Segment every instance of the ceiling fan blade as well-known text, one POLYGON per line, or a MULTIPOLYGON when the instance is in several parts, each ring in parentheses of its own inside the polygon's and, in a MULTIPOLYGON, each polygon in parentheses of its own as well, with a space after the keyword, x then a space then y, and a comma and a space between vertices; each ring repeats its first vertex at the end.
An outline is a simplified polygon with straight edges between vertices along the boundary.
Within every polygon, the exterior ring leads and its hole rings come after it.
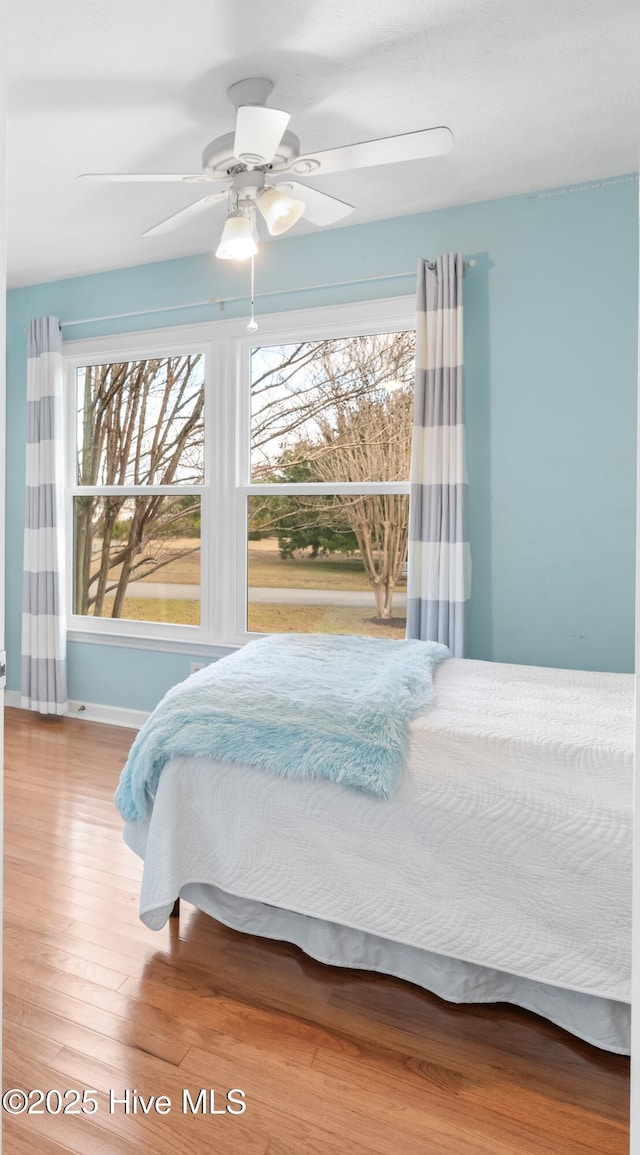
POLYGON ((209 183, 218 181, 223 178, 212 177, 204 173, 194 174, 173 174, 155 173, 129 174, 109 173, 85 173, 77 175, 76 179, 97 182, 174 182, 197 183, 204 182, 209 183))
POLYGON ((226 199, 228 191, 224 191, 205 197, 182 209, 145 231, 142 236, 148 237, 163 234, 181 226, 193 217, 212 206, 226 199))
POLYGON ((437 127, 419 131, 371 141, 363 142, 298 157, 284 171, 300 175, 322 174, 402 162, 431 157, 448 152, 453 144, 453 134, 448 127, 437 127))
POLYGON ((354 210, 354 206, 309 186, 293 181, 288 181, 284 183, 278 183, 276 187, 290 194, 304 203, 305 207, 303 216, 314 224, 320 226, 326 226, 334 223, 350 214, 354 210))
POLYGON ((290 119, 290 114, 281 110, 252 105, 238 107, 234 145, 234 158, 247 164, 259 165, 270 163, 282 138, 290 119))

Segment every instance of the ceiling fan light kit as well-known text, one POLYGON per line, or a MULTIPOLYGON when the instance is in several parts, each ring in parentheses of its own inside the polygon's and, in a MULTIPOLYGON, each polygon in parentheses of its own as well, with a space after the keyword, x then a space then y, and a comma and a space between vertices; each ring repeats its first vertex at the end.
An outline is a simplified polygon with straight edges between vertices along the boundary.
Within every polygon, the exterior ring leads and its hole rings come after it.
POLYGON ((279 236, 295 225, 305 212, 305 203, 292 197, 275 187, 270 187, 265 188, 257 197, 257 206, 266 224, 271 236, 279 236))
POLYGON ((217 258, 227 260, 244 260, 255 255, 258 250, 255 231, 255 221, 251 214, 237 210, 229 214, 225 222, 219 244, 215 252, 217 258))

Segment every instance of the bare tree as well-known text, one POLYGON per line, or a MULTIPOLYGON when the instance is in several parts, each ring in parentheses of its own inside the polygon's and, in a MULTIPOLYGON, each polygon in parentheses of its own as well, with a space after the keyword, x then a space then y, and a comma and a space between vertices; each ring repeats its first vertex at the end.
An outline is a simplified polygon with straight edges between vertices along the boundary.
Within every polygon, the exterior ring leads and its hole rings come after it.
MULTIPOLYGON (((345 481, 404 480, 408 479, 412 413, 412 392, 406 387, 385 395, 364 395, 354 404, 339 404, 333 421, 323 418, 320 424, 324 443, 315 450, 312 459, 314 472, 319 480, 326 482, 345 481)), ((408 498, 401 494, 368 494, 363 496, 337 495, 334 499, 337 515, 350 527, 356 538, 365 571, 374 591, 378 619, 391 619, 393 591, 406 566, 408 546, 408 498)))
MULTIPOLYGON (((195 484, 202 481, 203 412, 204 402, 201 356, 184 356, 86 367, 80 371, 81 403, 78 414, 79 430, 78 483, 87 486, 166 485, 178 481, 195 484)), ((113 595, 112 617, 120 617, 129 582, 133 576, 140 579, 164 566, 167 561, 195 552, 199 546, 187 547, 180 552, 163 548, 169 537, 193 516, 193 507, 181 497, 166 497, 152 493, 142 496, 77 497, 75 508, 75 612, 102 616, 106 597, 113 595)))

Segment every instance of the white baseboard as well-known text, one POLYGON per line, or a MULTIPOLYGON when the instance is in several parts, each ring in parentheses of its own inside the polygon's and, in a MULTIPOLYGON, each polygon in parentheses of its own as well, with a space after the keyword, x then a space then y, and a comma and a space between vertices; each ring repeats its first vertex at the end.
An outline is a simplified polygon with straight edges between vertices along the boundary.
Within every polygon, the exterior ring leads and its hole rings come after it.
MULTIPOLYGON (((148 712, 119 707, 70 700, 68 713, 62 716, 79 720, 95 722, 139 730, 143 725, 149 716, 148 712)), ((7 690, 5 694, 5 706, 16 708, 22 708, 21 695, 19 691, 7 690)))

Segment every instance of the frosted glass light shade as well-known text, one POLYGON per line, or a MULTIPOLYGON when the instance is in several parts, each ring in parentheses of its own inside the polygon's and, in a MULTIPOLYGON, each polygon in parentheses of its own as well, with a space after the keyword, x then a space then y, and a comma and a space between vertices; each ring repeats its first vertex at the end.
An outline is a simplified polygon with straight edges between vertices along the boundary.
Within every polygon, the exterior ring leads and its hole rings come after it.
POLYGON ((258 208, 267 225, 270 235, 277 236, 287 231, 298 221, 304 212, 305 206, 303 202, 293 198, 273 187, 269 187, 262 192, 257 201, 258 208))
POLYGON ((226 219, 220 241, 215 253, 217 258, 232 260, 244 260, 256 254, 258 249, 254 234, 254 227, 251 218, 243 215, 233 214, 226 219))

